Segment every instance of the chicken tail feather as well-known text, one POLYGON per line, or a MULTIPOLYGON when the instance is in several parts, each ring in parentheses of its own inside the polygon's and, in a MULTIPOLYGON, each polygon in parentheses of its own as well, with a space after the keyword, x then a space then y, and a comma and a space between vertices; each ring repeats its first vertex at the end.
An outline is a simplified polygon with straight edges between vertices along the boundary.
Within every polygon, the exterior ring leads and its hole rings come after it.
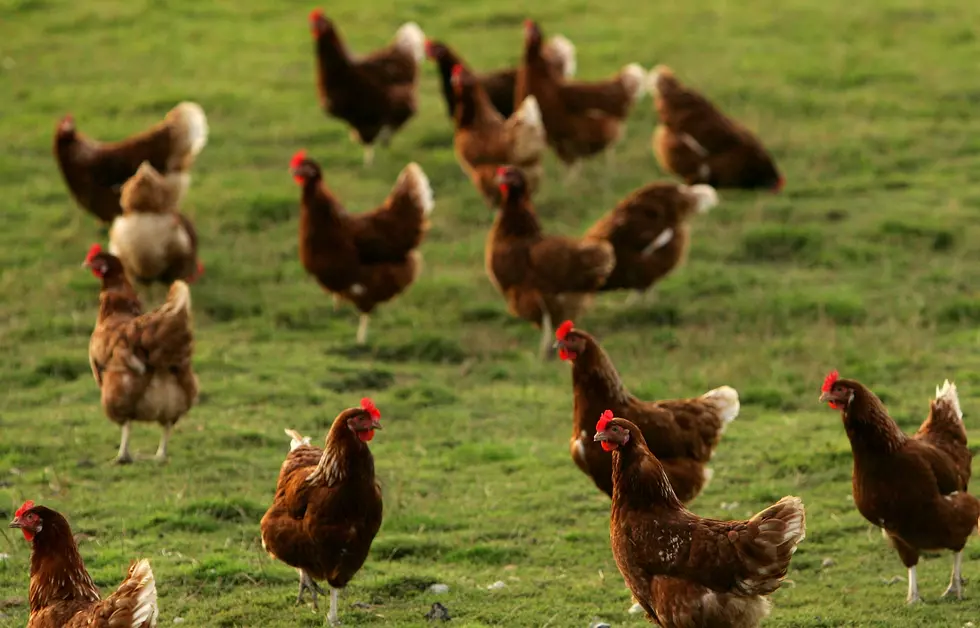
POLYGON ((132 617, 130 625, 133 628, 151 627, 156 625, 159 612, 157 600, 157 592, 154 575, 148 560, 142 559, 131 565, 126 581, 120 586, 121 590, 129 584, 135 593, 135 601, 132 607, 132 617))
POLYGON ((428 217, 434 208, 434 195, 429 179, 420 166, 413 161, 403 169, 392 192, 392 197, 405 194, 415 207, 420 210, 423 218, 428 217))
POLYGON ((620 74, 620 78, 631 102, 635 102, 641 98, 648 92, 648 80, 647 73, 638 63, 632 63, 623 67, 620 74))
POLYGON ((160 307, 160 313, 169 312, 174 314, 181 313, 190 314, 191 304, 191 295, 189 285, 185 282, 181 280, 174 281, 169 290, 166 302, 160 307))
POLYGON ((311 444, 311 438, 302 436, 298 431, 288 428, 283 431, 291 438, 290 445, 290 452, 301 446, 311 444))
POLYGON ((696 184, 687 188, 688 193, 695 198, 697 213, 703 214, 707 213, 714 207, 718 205, 719 199, 717 192, 714 187, 706 184, 696 184))
POLYGON ((937 409, 944 409, 950 417, 955 417, 955 422, 962 423, 963 414, 961 409, 956 386, 948 380, 945 380, 942 387, 936 386, 936 393, 935 402, 937 409))
POLYGON ((507 122, 508 126, 512 126, 513 142, 511 152, 512 164, 521 165, 538 161, 546 147, 545 131, 538 102, 532 94, 525 99, 507 122))
POLYGON ((718 416, 722 422, 722 430, 739 415, 740 408, 740 404, 738 392, 732 387, 726 385, 710 390, 702 395, 701 399, 711 404, 716 410, 718 416))
POLYGON ((792 556, 805 537, 805 510, 801 499, 794 496, 787 496, 754 516, 738 530, 731 531, 728 536, 738 553, 746 573, 735 585, 746 595, 766 595, 776 590, 785 576, 792 556))
POLYGON ((414 22, 408 22, 401 26, 396 33, 394 41, 397 47, 411 54, 417 63, 421 63, 426 59, 425 46, 426 38, 424 33, 418 24, 414 22))
POLYGON ((562 72, 565 79, 569 79, 574 77, 577 71, 576 47, 568 38, 562 35, 555 35, 548 40, 547 46, 549 51, 560 64, 562 68, 562 72))
POLYGON ((172 126, 175 136, 174 150, 171 156, 169 169, 178 170, 188 170, 196 157, 207 144, 209 129, 206 116, 202 107, 197 103, 186 101, 180 103, 167 114, 166 119, 172 126))

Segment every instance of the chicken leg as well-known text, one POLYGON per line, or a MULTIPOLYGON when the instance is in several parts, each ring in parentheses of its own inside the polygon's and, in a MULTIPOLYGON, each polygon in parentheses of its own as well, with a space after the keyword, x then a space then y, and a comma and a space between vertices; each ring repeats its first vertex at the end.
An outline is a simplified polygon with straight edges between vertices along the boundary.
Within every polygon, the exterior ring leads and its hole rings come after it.
POLYGON ((128 464, 134 462, 129 450, 129 444, 131 428, 131 424, 127 422, 121 426, 121 439, 118 453, 115 462, 118 464, 128 464))
POLYGON ((564 181, 564 185, 568 187, 574 184, 578 179, 582 166, 580 161, 576 161, 567 167, 564 181))
POLYGON ((963 550, 954 554, 954 563, 949 586, 942 595, 943 599, 954 594, 958 600, 963 600, 963 588, 964 580, 961 571, 963 554, 963 550))
POLYGON ((358 329, 356 335, 356 342, 358 345, 362 345, 366 343, 370 315, 363 312, 360 316, 358 329))
POLYGON ((539 358, 545 361, 554 356, 552 336, 553 333, 551 317, 547 310, 542 310, 542 317, 541 324, 542 336, 539 348, 539 358))
MULTIPOLYGON (((309 575, 305 570, 299 569, 300 580, 297 598, 297 604, 302 603, 304 594, 307 589, 310 593, 314 610, 318 610, 318 595, 326 594, 323 590, 309 575)), ((334 595, 332 591, 331 598, 331 609, 333 612, 334 600, 334 595)))
POLYGON ((330 607, 327 618, 329 625, 337 625, 340 623, 338 617, 338 595, 339 591, 337 588, 331 587, 330 596, 330 607))
POLYGON ((922 599, 918 590, 917 580, 916 567, 914 565, 908 568, 908 585, 907 604, 911 605, 922 602, 922 599))
POLYGON ((172 425, 164 425, 158 449, 154 458, 157 462, 162 463, 166 462, 167 458, 167 447, 174 426, 172 425))

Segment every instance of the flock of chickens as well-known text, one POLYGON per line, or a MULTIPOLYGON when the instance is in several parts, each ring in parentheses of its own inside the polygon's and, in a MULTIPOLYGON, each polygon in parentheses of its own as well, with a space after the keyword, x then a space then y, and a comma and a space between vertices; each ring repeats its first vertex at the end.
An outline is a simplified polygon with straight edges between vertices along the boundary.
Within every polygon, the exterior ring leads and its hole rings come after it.
MULTIPOLYGON (((486 271, 514 314, 542 328, 541 354, 571 362, 574 412, 570 451, 573 461, 611 500, 611 550, 638 609, 664 628, 755 627, 770 611, 769 595, 779 587, 806 529, 802 500, 788 495, 745 522, 703 519, 686 508, 712 477, 707 463, 740 408, 737 390, 725 385, 691 399, 643 401, 630 394, 598 340, 570 322, 597 290, 646 290, 682 261, 689 238, 687 219, 717 204, 716 186, 781 190, 784 181, 758 139, 660 66, 650 73, 633 63, 606 82, 575 82, 575 46, 561 35, 546 41, 534 21, 525 23, 523 56, 518 68, 477 75, 444 43, 429 41, 414 22, 402 26, 389 47, 360 58, 348 53, 333 22, 318 9, 311 13, 321 103, 327 114, 348 122, 370 165, 376 140, 384 143, 415 114, 419 67, 427 56, 438 65, 446 104, 455 126, 454 147, 460 166, 497 215, 486 244, 486 271), (544 235, 530 199, 542 183, 541 158, 549 145, 573 175, 580 160, 611 149, 634 102, 649 89, 661 119, 652 142, 659 163, 686 183, 654 183, 635 191, 577 240, 544 235)), ((169 433, 196 400, 190 286, 203 272, 194 225, 179 209, 195 158, 207 143, 208 125, 202 107, 188 101, 175 107, 159 125, 119 143, 101 143, 80 135, 70 115, 57 124, 54 151, 69 189, 80 206, 110 225, 108 252, 93 244, 84 263, 101 282, 100 306, 88 353, 106 415, 122 429, 118 463, 132 462, 128 437, 132 422, 156 422, 164 428, 156 458, 166 460, 169 433), (135 283, 170 285, 164 305, 145 313, 135 283)), ((955 386, 947 382, 937 391, 928 417, 914 436, 904 435, 869 388, 831 373, 822 385, 820 400, 839 410, 854 453, 853 490, 856 507, 889 538, 909 572, 908 603, 921 600, 915 573, 920 551, 950 549, 956 554, 947 594, 962 598, 962 548, 978 526, 980 502, 967 492, 972 463, 955 386)), ((338 595, 364 563, 382 522, 382 496, 368 444, 381 427, 379 408, 368 398, 338 414, 321 449, 292 429, 272 504, 260 522, 263 549, 299 572, 299 602, 308 591, 315 607, 324 580, 330 587, 329 622, 338 621, 338 595)), ((431 185, 418 163, 405 166, 384 204, 371 213, 349 214, 324 184, 324 171, 302 150, 289 165, 301 190, 300 255, 303 266, 335 300, 349 301, 362 313, 356 340, 364 342, 372 309, 403 292, 420 274, 422 242, 434 204, 431 185)), ((65 517, 28 500, 10 522, 32 545, 29 628, 155 627, 158 613, 154 576, 146 559, 134 562, 121 586, 104 600, 86 571, 65 517)))

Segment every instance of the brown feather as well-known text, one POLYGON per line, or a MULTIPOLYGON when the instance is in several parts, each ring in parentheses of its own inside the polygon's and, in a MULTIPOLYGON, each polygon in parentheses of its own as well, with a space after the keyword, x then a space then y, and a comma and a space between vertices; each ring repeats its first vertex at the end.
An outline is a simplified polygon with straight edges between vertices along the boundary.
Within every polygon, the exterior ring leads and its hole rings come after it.
POLYGON ((980 514, 980 500, 967 492, 972 455, 967 447, 966 434, 961 421, 949 408, 937 401, 932 403, 928 417, 914 436, 905 435, 891 418, 882 402, 870 389, 855 380, 837 379, 833 386, 854 393, 851 402, 842 409, 842 418, 851 446, 854 461, 852 479, 854 502, 861 514, 873 524, 883 528, 892 541, 906 567, 916 566, 921 551, 947 549, 957 552, 963 549, 969 536, 975 532, 980 514))
POLYGON ((574 418, 570 446, 574 461, 595 483, 600 490, 611 496, 613 492, 612 471, 612 458, 592 441, 597 421, 604 411, 609 410, 637 425, 665 472, 676 496, 684 503, 690 502, 700 493, 706 481, 706 464, 710 461, 726 425, 717 403, 704 397, 649 402, 641 400, 629 393, 611 359, 598 342, 588 332, 575 328, 566 335, 565 344, 575 353, 572 375, 574 399, 574 418))
MULTIPOLYGON (((678 608, 660 607, 671 601, 668 595, 672 582, 658 583, 658 578, 666 576, 695 585, 682 592, 689 603, 699 587, 722 595, 747 598, 755 608, 766 603, 760 598, 777 590, 787 572, 792 554, 805 535, 805 517, 802 501, 788 496, 746 521, 724 521, 702 518, 685 509, 674 493, 659 461, 650 451, 639 427, 621 418, 615 418, 604 428, 607 435, 614 427, 629 433, 613 452, 613 490, 610 529, 614 558, 631 591, 652 617, 677 615, 678 608)), ((722 614, 737 616, 744 613, 726 603, 732 599, 718 596, 722 614)), ((673 625, 690 626, 678 620, 673 625)))
POLYGON ((343 588, 362 566, 382 522, 383 507, 380 487, 375 478, 373 457, 367 445, 358 439, 347 423, 350 416, 365 412, 359 408, 343 411, 335 420, 322 449, 308 445, 301 445, 288 454, 280 470, 274 501, 262 519, 260 526, 264 548, 274 557, 293 567, 305 570, 315 580, 327 580, 331 587, 343 588))

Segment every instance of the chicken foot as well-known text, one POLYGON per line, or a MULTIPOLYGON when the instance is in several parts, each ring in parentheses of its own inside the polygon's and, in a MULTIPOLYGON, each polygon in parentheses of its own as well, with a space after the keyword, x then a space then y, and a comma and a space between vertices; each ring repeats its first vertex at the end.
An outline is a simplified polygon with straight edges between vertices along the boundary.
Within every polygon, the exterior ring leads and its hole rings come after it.
POLYGON ((963 600, 963 586, 965 582, 962 576, 961 570, 963 555, 963 550, 954 554, 954 563, 949 586, 941 596, 945 598, 951 595, 955 595, 957 600, 963 600))
POLYGON ((155 461, 162 463, 167 461, 167 447, 174 426, 172 425, 164 425, 158 449, 154 457, 155 461))
POLYGON ((360 316, 358 329, 356 335, 356 342, 358 345, 362 345, 366 343, 370 316, 363 312, 360 316))
POLYGON ((914 565, 908 568, 908 585, 907 604, 911 605, 913 604, 922 602, 922 599, 918 590, 916 568, 914 565))
POLYGON ((542 309, 542 315, 541 324, 542 336, 539 347, 539 358, 545 361, 554 356, 552 336, 553 333, 551 317, 546 309, 542 309))
MULTIPOLYGON (((318 595, 325 595, 325 591, 321 588, 319 584, 314 581, 304 569, 298 570, 300 576, 299 587, 296 603, 301 604, 303 600, 304 592, 308 590, 310 592, 314 610, 318 610, 318 595)), ((333 607, 334 597, 332 592, 331 597, 331 609, 333 612, 333 607)))
POLYGON ((129 444, 131 429, 131 424, 127 422, 121 426, 121 437, 119 449, 115 462, 118 464, 128 464, 134 462, 129 450, 129 444))

